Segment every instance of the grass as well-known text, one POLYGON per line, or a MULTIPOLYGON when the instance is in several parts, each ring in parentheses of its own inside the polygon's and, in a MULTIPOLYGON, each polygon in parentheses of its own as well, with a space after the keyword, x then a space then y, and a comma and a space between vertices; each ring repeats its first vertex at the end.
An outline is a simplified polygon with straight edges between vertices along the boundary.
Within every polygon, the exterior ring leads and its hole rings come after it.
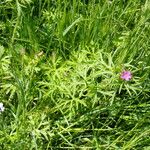
POLYGON ((82 149, 86 150, 90 149, 105 150, 146 150, 150 149, 150 129, 149 125, 150 121, 150 105, 149 100, 150 96, 150 67, 149 24, 150 0, 123 1, 119 0, 95 0, 91 1, 85 0, 74 0, 70 1, 64 0, 21 0, 9 1, 3 0, 0 5, 0 102, 4 104, 5 109, 0 115, 0 149, 5 150, 37 150, 60 149, 82 149), (130 81, 125 81, 120 78, 122 70, 129 70, 133 76, 130 81))

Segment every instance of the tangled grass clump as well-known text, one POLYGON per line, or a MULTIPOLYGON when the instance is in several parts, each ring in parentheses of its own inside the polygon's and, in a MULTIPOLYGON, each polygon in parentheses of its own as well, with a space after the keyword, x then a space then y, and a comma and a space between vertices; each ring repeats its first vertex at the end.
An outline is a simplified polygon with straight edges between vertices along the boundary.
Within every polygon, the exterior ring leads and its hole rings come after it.
POLYGON ((126 150, 133 149, 149 149, 150 137, 149 119, 150 114, 149 91, 150 74, 149 57, 149 26, 148 22, 149 18, 149 2, 145 0, 141 2, 137 0, 124 2, 120 1, 105 1, 95 0, 91 1, 75 0, 71 1, 35 0, 18 0, 14 1, 5 1, 1 3, 0 10, 0 31, 1 35, 0 40, 0 119, 0 148, 4 150, 40 149, 44 150, 53 149, 120 149, 126 150))

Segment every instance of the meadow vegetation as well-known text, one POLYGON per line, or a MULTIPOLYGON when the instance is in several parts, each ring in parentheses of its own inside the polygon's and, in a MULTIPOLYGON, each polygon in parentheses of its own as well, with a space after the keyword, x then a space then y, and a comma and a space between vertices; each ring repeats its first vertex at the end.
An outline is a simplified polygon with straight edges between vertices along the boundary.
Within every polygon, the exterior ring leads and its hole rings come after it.
POLYGON ((47 0, 2 0, 0 3, 0 102, 5 109, 0 108, 0 150, 47 150, 54 149, 113 150, 150 150, 150 44, 150 0, 47 0), (123 80, 120 76, 123 71, 129 71, 133 76, 128 80, 123 80))

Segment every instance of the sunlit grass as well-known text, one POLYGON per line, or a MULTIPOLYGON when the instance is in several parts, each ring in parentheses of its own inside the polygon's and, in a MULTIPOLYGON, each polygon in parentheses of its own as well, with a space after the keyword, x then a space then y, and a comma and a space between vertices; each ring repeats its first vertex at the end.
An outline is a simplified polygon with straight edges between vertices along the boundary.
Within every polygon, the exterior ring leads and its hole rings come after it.
POLYGON ((58 0, 54 1, 50 0, 18 0, 14 1, 5 1, 0 4, 0 30, 1 34, 0 41, 0 102, 4 108, 0 107, 0 148, 5 150, 39 149, 43 150, 48 149, 106 149, 114 150, 119 149, 128 150, 149 149, 150 137, 149 119, 150 111, 149 97, 150 83, 149 58, 150 54, 149 49, 149 13, 150 9, 148 0, 141 2, 137 0, 125 2, 120 0, 112 1, 107 0, 103 1, 98 0, 88 1, 82 0, 62 1, 58 0), (124 71, 131 73, 129 77, 121 77, 124 71))

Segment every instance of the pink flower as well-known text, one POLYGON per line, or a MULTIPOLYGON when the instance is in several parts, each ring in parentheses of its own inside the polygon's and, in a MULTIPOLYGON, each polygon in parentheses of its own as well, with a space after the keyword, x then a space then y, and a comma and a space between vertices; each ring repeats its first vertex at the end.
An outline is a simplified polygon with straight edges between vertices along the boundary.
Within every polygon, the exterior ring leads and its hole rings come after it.
POLYGON ((129 71, 123 71, 121 74, 121 79, 128 81, 131 80, 132 76, 131 72, 129 71))

